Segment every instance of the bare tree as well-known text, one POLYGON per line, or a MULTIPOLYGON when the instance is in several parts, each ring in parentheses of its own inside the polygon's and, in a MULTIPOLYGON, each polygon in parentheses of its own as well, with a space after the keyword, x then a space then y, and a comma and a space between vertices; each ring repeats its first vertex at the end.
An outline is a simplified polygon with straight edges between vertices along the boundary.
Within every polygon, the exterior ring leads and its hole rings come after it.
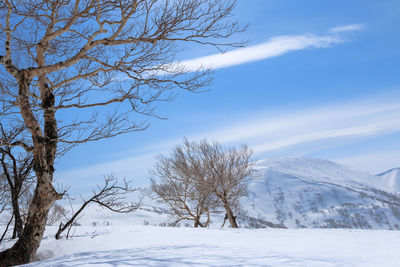
POLYGON ((0 57, 1 121, 22 118, 31 138, 32 146, 20 140, 10 144, 1 139, 1 146, 19 146, 33 153, 33 166, 37 182, 25 227, 21 236, 12 248, 0 253, 0 261, 3 266, 26 263, 32 261, 42 238, 49 209, 56 200, 64 196, 53 188, 54 163, 59 149, 90 141, 95 141, 125 133, 146 129, 148 125, 133 118, 134 114, 153 115, 153 102, 170 100, 174 88, 194 91, 210 83, 208 71, 187 73, 181 65, 175 63, 175 57, 181 49, 191 43, 221 47, 225 45, 241 45, 241 43, 220 41, 241 30, 232 18, 232 11, 235 5, 234 0, 36 0, 2 0, 0 4, 0 57), (71 109, 80 114, 74 119, 70 120, 71 109))
POLYGON ((218 207, 224 208, 226 214, 225 219, 229 219, 232 228, 238 228, 234 212, 240 209, 239 199, 247 194, 247 185, 248 179, 253 173, 252 167, 255 162, 251 159, 252 153, 247 146, 243 146, 239 149, 233 148, 224 149, 219 143, 210 143, 206 140, 198 142, 191 142, 185 139, 183 145, 177 146, 169 157, 159 156, 154 172, 159 179, 159 181, 152 179, 152 188, 160 201, 166 203, 169 207, 177 221, 184 220, 194 220, 197 225, 204 226, 200 222, 201 215, 204 213, 216 212, 218 207))
POLYGON ((61 234, 73 224, 85 208, 91 203, 95 203, 102 207, 117 213, 128 213, 132 212, 136 210, 140 207, 141 201, 135 203, 131 202, 127 202, 125 195, 137 191, 137 189, 130 186, 129 182, 124 179, 122 184, 118 183, 117 178, 111 175, 104 179, 104 184, 102 187, 98 186, 97 190, 93 192, 92 197, 87 200, 84 200, 82 205, 77 211, 72 214, 71 218, 69 218, 65 224, 60 223, 59 228, 55 236, 56 239, 59 239, 61 234))
POLYGON ((201 156, 202 162, 204 166, 204 174, 202 177, 202 181, 212 193, 216 195, 220 202, 226 213, 224 221, 228 219, 232 228, 238 228, 234 211, 240 209, 240 204, 239 199, 247 194, 247 189, 248 179, 252 176, 253 172, 254 160, 252 160, 252 152, 246 145, 242 145, 240 149, 237 149, 233 147, 225 148, 217 142, 210 143, 206 140, 204 140, 194 145, 201 156))
MULTIPOLYGON (((1 170, 7 182, 14 221, 14 229, 12 237, 13 239, 21 236, 23 228, 23 221, 20 210, 20 205, 22 201, 27 200, 22 197, 27 190, 29 190, 33 182, 32 171, 33 165, 32 154, 23 150, 16 151, 15 147, 11 146, 0 147, 0 158, 1 170)), ((23 125, 12 125, 8 131, 0 121, 0 136, 2 140, 5 140, 9 143, 13 143, 16 139, 21 137, 21 135, 25 129, 23 125)))
POLYGON ((184 144, 176 147, 172 153, 168 156, 159 155, 152 174, 158 179, 151 178, 151 186, 152 190, 159 202, 167 204, 172 216, 176 220, 171 224, 174 225, 183 220, 190 220, 194 221, 194 227, 207 227, 210 222, 210 212, 216 212, 217 200, 213 194, 208 189, 205 184, 199 182, 203 173, 203 166, 201 161, 199 161, 199 156, 193 148, 191 143, 185 140, 184 144), (201 221, 203 215, 207 215, 205 223, 201 221))

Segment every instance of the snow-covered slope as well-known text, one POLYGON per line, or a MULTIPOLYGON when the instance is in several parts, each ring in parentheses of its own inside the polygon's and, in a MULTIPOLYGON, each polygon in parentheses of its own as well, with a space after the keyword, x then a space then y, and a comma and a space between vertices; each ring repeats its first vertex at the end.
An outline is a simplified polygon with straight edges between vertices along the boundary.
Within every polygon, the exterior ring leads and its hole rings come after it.
POLYGON ((400 193, 400 168, 394 168, 377 175, 380 177, 381 177, 382 181, 387 184, 387 186, 391 188, 399 193, 400 193))
POLYGON ((242 199, 242 203, 249 216, 259 221, 248 222, 252 226, 264 227, 266 222, 271 222, 288 228, 316 227, 339 228, 400 229, 400 196, 397 192, 396 183, 390 183, 393 179, 394 171, 381 176, 376 176, 361 172, 337 163, 316 159, 294 158, 275 160, 266 160, 259 164, 257 177, 252 180, 249 185, 249 196, 242 199))

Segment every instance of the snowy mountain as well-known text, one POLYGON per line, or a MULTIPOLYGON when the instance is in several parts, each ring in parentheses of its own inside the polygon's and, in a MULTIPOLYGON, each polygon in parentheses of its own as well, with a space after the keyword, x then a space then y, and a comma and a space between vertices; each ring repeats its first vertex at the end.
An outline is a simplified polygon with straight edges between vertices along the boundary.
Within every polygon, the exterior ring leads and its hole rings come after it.
POLYGON ((394 169, 379 175, 372 175, 358 171, 343 165, 328 161, 316 159, 294 158, 275 160, 267 160, 260 163, 258 167, 258 174, 256 178, 252 179, 249 185, 249 196, 242 199, 242 203, 248 217, 259 220, 257 221, 242 220, 252 226, 265 227, 267 222, 290 228, 351 228, 374 229, 400 229, 400 218, 399 169, 394 169))

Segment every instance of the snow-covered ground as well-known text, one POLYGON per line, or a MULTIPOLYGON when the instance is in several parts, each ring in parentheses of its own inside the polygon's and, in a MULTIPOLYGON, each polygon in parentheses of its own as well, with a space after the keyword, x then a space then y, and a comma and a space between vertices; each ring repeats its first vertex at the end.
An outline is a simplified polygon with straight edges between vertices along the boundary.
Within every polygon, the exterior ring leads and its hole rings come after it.
POLYGON ((52 235, 56 229, 51 227, 46 231, 46 235, 39 249, 38 256, 45 260, 27 266, 400 266, 400 231, 372 230, 306 229, 208 229, 178 228, 147 226, 103 227, 90 227, 82 226, 77 228, 72 239, 55 240, 52 235))

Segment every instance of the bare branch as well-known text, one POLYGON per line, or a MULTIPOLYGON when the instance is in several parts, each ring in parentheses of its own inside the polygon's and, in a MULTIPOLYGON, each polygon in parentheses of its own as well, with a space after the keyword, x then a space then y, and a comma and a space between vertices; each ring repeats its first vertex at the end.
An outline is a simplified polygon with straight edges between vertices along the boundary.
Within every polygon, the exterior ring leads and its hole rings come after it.
POLYGON ((138 191, 136 189, 131 187, 129 182, 124 179, 121 185, 115 177, 111 175, 104 179, 104 186, 97 186, 97 190, 93 192, 92 197, 84 201, 80 208, 69 218, 65 224, 61 223, 57 232, 55 236, 56 239, 59 239, 61 234, 73 224, 85 208, 91 203, 95 203, 102 207, 118 213, 130 213, 136 210, 140 207, 142 198, 136 203, 131 202, 127 202, 125 195, 138 191))

